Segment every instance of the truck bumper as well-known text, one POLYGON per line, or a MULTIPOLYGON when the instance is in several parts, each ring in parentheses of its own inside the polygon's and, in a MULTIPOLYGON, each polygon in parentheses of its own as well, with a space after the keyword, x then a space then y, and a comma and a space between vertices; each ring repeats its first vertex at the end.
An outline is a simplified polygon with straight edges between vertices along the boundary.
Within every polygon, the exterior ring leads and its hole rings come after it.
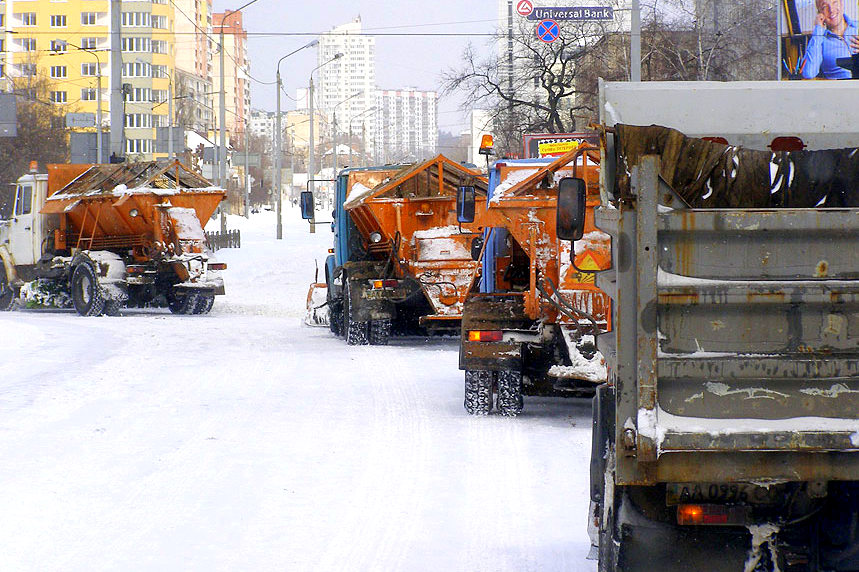
POLYGON ((518 342, 470 342, 463 338, 460 345, 459 370, 522 371, 522 344, 518 342))

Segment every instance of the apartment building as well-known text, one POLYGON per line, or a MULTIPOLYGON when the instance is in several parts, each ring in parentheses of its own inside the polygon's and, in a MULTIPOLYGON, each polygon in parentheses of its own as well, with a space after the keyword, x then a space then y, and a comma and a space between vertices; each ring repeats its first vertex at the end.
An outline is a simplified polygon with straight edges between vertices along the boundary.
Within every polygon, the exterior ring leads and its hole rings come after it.
POLYGON ((174 92, 177 99, 175 107, 176 124, 205 134, 214 127, 214 111, 213 104, 214 90, 212 78, 213 67, 212 58, 216 47, 212 40, 213 26, 212 0, 172 0, 175 12, 176 75, 174 92))
POLYGON ((155 127, 168 125, 167 113, 171 70, 175 69, 173 24, 174 12, 169 0, 124 1, 115 4, 109 0, 69 0, 62 2, 39 0, 7 0, 0 5, 4 30, 1 47, 5 58, 0 65, 0 74, 7 90, 44 99, 50 104, 60 106, 65 113, 88 113, 95 117, 100 106, 105 129, 109 124, 111 5, 120 5, 122 80, 125 89, 123 146, 128 156, 151 159, 155 151, 155 127), (101 83, 101 98, 97 97, 101 83))
POLYGON ((336 111, 338 129, 342 132, 348 132, 350 123, 357 132, 362 121, 366 126, 366 137, 365 144, 368 148, 375 132, 376 123, 371 109, 375 103, 375 37, 362 35, 362 26, 360 16, 353 21, 333 28, 331 34, 320 36, 317 55, 319 67, 314 76, 315 88, 315 107, 322 111, 331 124, 336 111), (343 55, 335 60, 337 54, 343 55))
MULTIPOLYGON (((250 114, 250 88, 248 74, 250 70, 250 63, 247 52, 247 33, 243 26, 243 13, 228 10, 223 13, 213 13, 213 32, 215 39, 219 38, 223 28, 224 37, 224 86, 226 94, 225 109, 225 120, 226 128, 231 137, 243 137, 246 122, 250 114)), ((220 56, 216 51, 212 59, 212 78, 215 92, 220 91, 220 56)), ((216 122, 220 116, 220 98, 216 93, 213 98, 216 122)))
POLYGON ((421 91, 414 88, 406 88, 399 90, 377 90, 375 97, 375 123, 377 127, 373 148, 376 161, 384 163, 418 161, 430 158, 437 154, 438 130, 437 93, 432 91, 421 91))

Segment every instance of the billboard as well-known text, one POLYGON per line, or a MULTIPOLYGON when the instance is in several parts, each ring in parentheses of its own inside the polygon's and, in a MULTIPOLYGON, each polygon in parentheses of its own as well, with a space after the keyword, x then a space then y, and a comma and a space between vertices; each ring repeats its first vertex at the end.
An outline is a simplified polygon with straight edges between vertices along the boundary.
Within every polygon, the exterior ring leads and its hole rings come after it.
MULTIPOLYGON (((791 80, 814 79, 849 79, 853 77, 853 62, 859 59, 852 57, 854 52, 859 50, 857 23, 859 19, 859 0, 783 0, 779 2, 780 12, 782 59, 781 78, 791 80)), ((859 68, 854 71, 859 76, 859 68)))
POLYGON ((523 154, 524 158, 558 157, 575 148, 582 143, 588 143, 596 147, 599 147, 599 137, 596 133, 590 132, 578 132, 576 133, 534 134, 526 134, 523 138, 523 154))

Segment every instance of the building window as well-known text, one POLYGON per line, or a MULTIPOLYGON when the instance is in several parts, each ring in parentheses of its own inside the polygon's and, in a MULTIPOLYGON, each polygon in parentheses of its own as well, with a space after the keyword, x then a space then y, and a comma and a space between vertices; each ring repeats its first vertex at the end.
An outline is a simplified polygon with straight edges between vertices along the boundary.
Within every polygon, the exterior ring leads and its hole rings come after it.
POLYGON ((122 67, 123 71, 122 72, 123 77, 151 77, 151 68, 150 64, 141 62, 135 62, 131 63, 125 63, 122 67))
POLYGON ((4 64, 0 64, 0 78, 2 78, 6 77, 5 74, 5 66, 4 64))
POLYGON ((36 26, 36 13, 22 13, 21 16, 22 26, 36 26))
POLYGON ((160 54, 169 54, 169 46, 167 41, 161 40, 152 40, 152 52, 160 54))
POLYGON ((52 40, 50 46, 52 52, 61 53, 65 53, 67 50, 67 42, 63 40, 52 40))
POLYGON ((50 71, 50 78, 67 78, 67 70, 66 66, 51 66, 50 71))
POLYGON ((95 12, 81 12, 81 24, 85 26, 92 26, 96 25, 96 21, 97 13, 95 12))
POLYGON ((67 15, 51 15, 51 27, 67 27, 67 15))
POLYGON ((97 90, 94 88, 82 88, 81 91, 81 101, 95 101, 97 98, 97 90))
POLYGON ((22 41, 22 47, 23 51, 36 51, 36 40, 33 38, 23 38, 22 41))
POLYGON ((121 44, 121 48, 123 52, 151 52, 151 38, 131 37, 123 37, 121 44))
POLYGON ((166 16, 152 15, 152 27, 156 29, 161 29, 168 30, 168 20, 166 16))
POLYGON ((134 88, 128 93, 126 101, 131 102, 150 102, 151 98, 151 88, 134 88))
POLYGON ((152 65, 152 78, 167 78, 168 76, 167 70, 167 66, 163 65, 152 65))
POLYGON ((86 50, 89 49, 97 49, 97 38, 91 37, 86 37, 81 39, 81 48, 86 50))
POLYGON ((150 12, 123 12, 121 16, 121 25, 124 27, 152 27, 151 16, 150 12))
POLYGON ((36 64, 30 63, 25 64, 17 64, 20 70, 20 76, 36 76, 36 64))
POLYGON ((152 140, 148 139, 126 139, 126 152, 131 154, 138 153, 151 153, 152 145, 152 140))
POLYGON ((167 90, 152 90, 152 102, 162 103, 167 102, 168 98, 168 94, 167 90))
POLYGON ((63 91, 51 91, 50 94, 50 100, 54 103, 67 103, 67 92, 63 91))
POLYGON ((98 64, 89 62, 81 64, 81 76, 94 76, 98 75, 98 64))
POLYGON ((152 117, 150 114, 134 113, 134 114, 125 114, 125 127, 130 128, 152 128, 152 117))

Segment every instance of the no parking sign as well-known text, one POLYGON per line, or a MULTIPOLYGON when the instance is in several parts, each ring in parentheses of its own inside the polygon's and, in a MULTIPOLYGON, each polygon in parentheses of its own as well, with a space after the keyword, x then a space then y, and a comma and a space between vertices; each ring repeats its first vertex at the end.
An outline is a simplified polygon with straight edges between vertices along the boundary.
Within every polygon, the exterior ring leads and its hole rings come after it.
POLYGON ((560 33, 560 28, 557 22, 553 20, 543 20, 537 25, 536 32, 538 39, 546 43, 550 43, 556 40, 560 33))

